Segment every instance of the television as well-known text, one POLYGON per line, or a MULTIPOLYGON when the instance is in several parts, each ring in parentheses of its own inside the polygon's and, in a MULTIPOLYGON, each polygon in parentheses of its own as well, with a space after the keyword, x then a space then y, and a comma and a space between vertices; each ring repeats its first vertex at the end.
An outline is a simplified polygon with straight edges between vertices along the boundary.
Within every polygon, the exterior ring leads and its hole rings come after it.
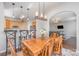
POLYGON ((59 29, 63 29, 64 28, 63 25, 58 25, 57 28, 59 29))

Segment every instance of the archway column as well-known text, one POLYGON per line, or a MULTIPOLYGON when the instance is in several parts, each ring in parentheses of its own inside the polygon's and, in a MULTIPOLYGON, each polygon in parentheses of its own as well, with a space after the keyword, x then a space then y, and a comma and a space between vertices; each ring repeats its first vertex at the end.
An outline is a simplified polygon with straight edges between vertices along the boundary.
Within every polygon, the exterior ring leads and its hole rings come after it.
POLYGON ((77 13, 77 17, 76 28, 76 32, 77 35, 76 38, 77 36, 76 45, 77 50, 75 51, 79 52, 79 15, 77 13))

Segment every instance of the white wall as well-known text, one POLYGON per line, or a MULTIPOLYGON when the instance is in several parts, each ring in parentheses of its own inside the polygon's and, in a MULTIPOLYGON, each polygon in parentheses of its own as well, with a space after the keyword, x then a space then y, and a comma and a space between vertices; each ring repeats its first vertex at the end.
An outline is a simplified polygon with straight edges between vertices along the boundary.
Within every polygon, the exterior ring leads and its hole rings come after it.
POLYGON ((11 9, 4 9, 4 15, 10 17, 12 17, 13 14, 11 9))
POLYGON ((49 25, 50 29, 49 27, 49 31, 61 31, 56 27, 59 25, 63 25, 63 23, 61 22, 57 23, 53 23, 51 20, 51 23, 49 25))
POLYGON ((3 50, 5 50, 6 45, 5 42, 6 44, 4 33, 5 35, 4 30, 4 12, 3 3, 0 2, 0 51, 3 50))
POLYGON ((56 24, 52 23, 51 25, 50 23, 50 31, 64 31, 64 35, 66 40, 69 38, 74 37, 76 37, 76 21, 74 20, 70 21, 66 21, 56 24), (58 29, 57 26, 59 25, 63 25, 64 29, 58 29))
POLYGON ((76 21, 68 21, 63 23, 64 27, 64 32, 65 36, 70 37, 76 37, 76 21))

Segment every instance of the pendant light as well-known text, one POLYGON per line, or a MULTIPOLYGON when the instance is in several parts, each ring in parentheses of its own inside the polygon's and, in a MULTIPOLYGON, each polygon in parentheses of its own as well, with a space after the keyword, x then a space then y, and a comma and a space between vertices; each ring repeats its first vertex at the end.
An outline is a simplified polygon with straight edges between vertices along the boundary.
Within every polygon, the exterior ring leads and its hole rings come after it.
POLYGON ((15 18, 14 13, 14 9, 15 3, 12 3, 13 9, 13 14, 12 18, 15 18))
POLYGON ((40 1, 38 5, 39 8, 38 8, 39 9, 38 11, 36 11, 35 16, 36 19, 40 19, 40 20, 47 20, 47 16, 45 15, 45 3, 43 2, 42 4, 40 4, 40 1), (41 6, 42 5, 42 7, 41 6), (41 7, 41 8, 40 7, 41 7), (41 10, 41 11, 40 10, 41 10))
POLYGON ((46 21, 47 19, 47 17, 45 13, 46 13, 46 9, 45 11, 46 7, 45 9, 45 3, 43 3, 43 16, 46 21))
POLYGON ((38 11, 36 11, 35 16, 36 19, 39 19, 40 13, 40 1, 38 4, 38 11))
MULTIPOLYGON (((20 20, 21 19, 22 19, 26 16, 22 15, 21 15, 20 20)), ((22 14, 22 12, 23 6, 20 6, 21 10, 21 14, 22 14)))
POLYGON ((27 21, 29 21, 29 10, 31 9, 27 8, 27 21))

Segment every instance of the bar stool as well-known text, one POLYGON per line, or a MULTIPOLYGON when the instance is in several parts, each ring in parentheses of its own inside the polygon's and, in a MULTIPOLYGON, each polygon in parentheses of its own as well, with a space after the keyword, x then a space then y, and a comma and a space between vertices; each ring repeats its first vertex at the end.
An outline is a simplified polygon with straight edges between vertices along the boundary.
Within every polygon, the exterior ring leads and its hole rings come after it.
POLYGON ((9 51, 10 53, 9 47, 8 43, 9 45, 8 40, 11 40, 13 45, 15 49, 15 53, 16 51, 16 34, 17 30, 4 30, 6 37, 6 55, 8 55, 9 51))
POLYGON ((21 41, 27 39, 28 31, 29 30, 20 30, 19 33, 20 31, 19 42, 19 48, 21 51, 21 41))

